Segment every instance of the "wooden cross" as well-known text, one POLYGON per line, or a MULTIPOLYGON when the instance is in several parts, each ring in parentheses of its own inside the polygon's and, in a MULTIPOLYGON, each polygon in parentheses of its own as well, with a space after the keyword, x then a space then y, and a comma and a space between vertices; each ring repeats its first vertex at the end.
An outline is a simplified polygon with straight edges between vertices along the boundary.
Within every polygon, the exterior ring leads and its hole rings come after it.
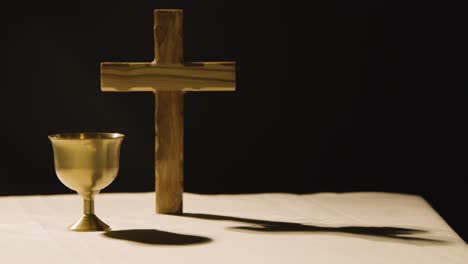
POLYGON ((143 63, 114 63, 106 62, 101 64, 101 90, 105 92, 144 92, 149 91, 155 93, 155 157, 156 197, 156 212, 164 214, 182 214, 183 174, 183 94, 187 91, 235 91, 235 62, 209 62, 183 63, 183 10, 154 10, 154 20, 155 58, 153 62, 143 63))

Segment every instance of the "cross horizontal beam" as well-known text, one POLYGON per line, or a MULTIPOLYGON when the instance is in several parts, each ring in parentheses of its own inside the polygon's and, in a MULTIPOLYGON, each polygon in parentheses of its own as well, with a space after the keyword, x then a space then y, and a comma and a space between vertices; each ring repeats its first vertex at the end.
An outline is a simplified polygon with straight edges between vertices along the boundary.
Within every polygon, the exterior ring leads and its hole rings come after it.
POLYGON ((235 91, 235 62, 203 62, 176 64, 136 63, 106 63, 101 63, 101 90, 112 92, 144 92, 148 91, 152 92, 159 91, 235 91))

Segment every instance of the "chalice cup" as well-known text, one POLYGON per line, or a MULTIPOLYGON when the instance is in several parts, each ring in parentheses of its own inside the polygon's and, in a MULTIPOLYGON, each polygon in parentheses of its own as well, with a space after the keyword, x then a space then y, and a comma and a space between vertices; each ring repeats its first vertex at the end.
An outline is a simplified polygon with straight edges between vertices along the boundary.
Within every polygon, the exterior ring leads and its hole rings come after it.
POLYGON ((60 134, 49 135, 53 150, 54 156, 55 171, 60 181, 66 186, 81 195, 83 199, 83 215, 75 223, 67 228, 72 231, 105 231, 110 230, 110 227, 99 219, 94 212, 94 196, 107 186, 114 180, 118 173, 119 167, 119 160, 121 144, 125 136, 118 133, 64 133, 60 134))

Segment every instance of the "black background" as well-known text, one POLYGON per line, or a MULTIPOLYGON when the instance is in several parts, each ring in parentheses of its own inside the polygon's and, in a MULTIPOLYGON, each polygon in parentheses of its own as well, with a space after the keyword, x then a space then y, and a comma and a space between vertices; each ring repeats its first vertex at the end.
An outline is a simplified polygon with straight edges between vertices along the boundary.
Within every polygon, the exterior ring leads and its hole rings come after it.
POLYGON ((154 187, 154 99, 151 93, 102 93, 99 89, 99 63, 105 61, 151 61, 153 57, 153 8, 184 8, 185 61, 238 61, 238 90, 234 93, 188 93, 185 97, 185 191, 201 193, 291 192, 299 193, 320 192, 375 191, 399 192, 422 195, 461 236, 468 238, 464 177, 468 174, 463 165, 466 149, 462 144, 466 119, 462 91, 467 85, 466 77, 464 10, 463 1, 446 1, 403 4, 393 1, 341 2, 321 0, 309 7, 278 1, 122 1, 29 2, 17 1, 1 6, 3 69, 0 111, 2 148, 0 190, 1 195, 71 193, 55 176, 52 152, 47 136, 51 133, 81 131, 114 131, 126 134, 121 156, 119 176, 104 192, 152 191, 154 187))

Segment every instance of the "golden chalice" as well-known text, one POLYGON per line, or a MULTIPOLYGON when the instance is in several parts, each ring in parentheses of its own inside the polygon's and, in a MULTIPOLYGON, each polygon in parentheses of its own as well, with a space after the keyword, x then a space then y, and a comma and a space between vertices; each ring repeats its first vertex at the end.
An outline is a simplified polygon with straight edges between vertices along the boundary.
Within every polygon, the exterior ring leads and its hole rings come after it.
POLYGON ((110 230, 110 227, 99 219, 94 213, 94 197, 99 191, 107 186, 114 180, 117 175, 119 167, 119 160, 121 144, 124 138, 124 134, 112 133, 66 133, 62 134, 49 135, 52 145, 54 156, 55 170, 58 177, 63 184, 69 188, 78 192, 84 198, 84 203, 83 214, 80 219, 67 228, 73 231, 103 231, 110 230))

